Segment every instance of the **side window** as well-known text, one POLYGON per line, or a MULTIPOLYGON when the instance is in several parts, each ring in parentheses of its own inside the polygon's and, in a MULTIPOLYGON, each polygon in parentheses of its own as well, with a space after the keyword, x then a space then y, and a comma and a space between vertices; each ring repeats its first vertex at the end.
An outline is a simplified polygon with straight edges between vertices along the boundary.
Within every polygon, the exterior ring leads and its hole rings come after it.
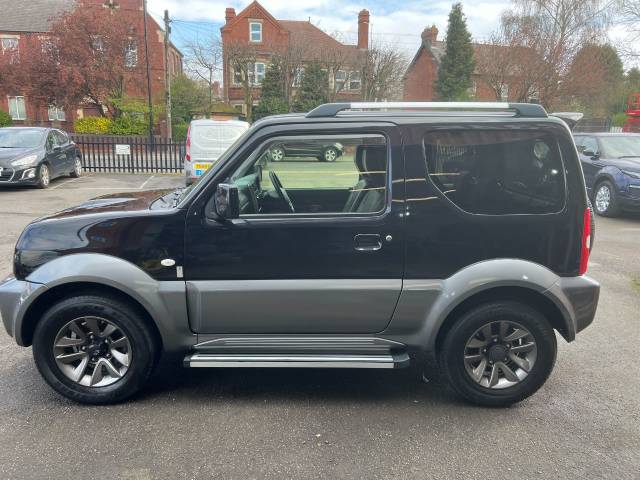
POLYGON ((55 144, 58 146, 62 146, 67 144, 68 142, 68 138, 66 134, 62 132, 58 131, 55 131, 51 133, 53 133, 55 137, 55 144))
POLYGON ((432 182, 447 198, 464 211, 476 214, 498 215, 511 214, 542 214, 559 212, 563 208, 565 200, 565 185, 564 170, 557 141, 551 134, 535 131, 497 130, 477 131, 440 131, 427 134, 424 139, 424 144, 428 174, 432 182))
POLYGON ((596 138, 592 137, 584 137, 582 141, 582 147, 580 150, 581 153, 585 151, 590 151, 594 153, 598 153, 599 149, 598 144, 596 138))
POLYGON ((46 143, 45 145, 48 152, 51 152, 56 144, 57 144, 54 132, 49 132, 47 136, 46 143))
POLYGON ((385 137, 373 134, 354 136, 315 136, 274 138, 261 146, 227 179, 238 187, 242 215, 279 214, 370 214, 382 212, 386 203, 387 193, 387 147, 385 137))

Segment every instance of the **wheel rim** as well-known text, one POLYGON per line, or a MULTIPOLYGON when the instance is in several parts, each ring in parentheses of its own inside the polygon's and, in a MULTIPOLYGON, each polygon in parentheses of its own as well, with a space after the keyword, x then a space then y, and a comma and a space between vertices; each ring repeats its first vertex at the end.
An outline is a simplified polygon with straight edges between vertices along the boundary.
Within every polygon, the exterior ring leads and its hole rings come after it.
POLYGON ((273 162, 274 161, 280 161, 283 159, 284 155, 284 153, 282 149, 277 148, 277 149, 272 150, 271 154, 273 162))
POLYGON ((42 165, 41 168, 41 180, 42 184, 46 186, 49 184, 50 180, 48 168, 46 165, 42 165))
POLYGON ((599 187, 597 192, 595 201, 596 207, 599 212, 603 212, 609 209, 611 199, 611 193, 609 188, 606 184, 599 187))
POLYGON ((80 176, 82 172, 82 163, 80 159, 78 158, 76 158, 75 165, 75 171, 76 175, 80 176))
POLYGON ((329 162, 334 162, 337 156, 336 151, 332 149, 328 149, 330 150, 325 151, 325 160, 329 162))
POLYGON ((464 353, 464 363, 466 372, 475 383, 483 387, 491 389, 501 389, 513 386, 524 380, 532 370, 537 357, 537 346, 533 336, 528 330, 518 323, 507 321, 495 321, 486 324, 475 332, 466 343, 464 353))
POLYGON ((131 363, 132 353, 131 344, 120 328, 113 323, 103 318, 91 316, 86 316, 72 320, 60 329, 55 339, 53 347, 54 356, 57 366, 64 375, 75 383, 88 387, 103 387, 119 381, 127 372, 131 363))

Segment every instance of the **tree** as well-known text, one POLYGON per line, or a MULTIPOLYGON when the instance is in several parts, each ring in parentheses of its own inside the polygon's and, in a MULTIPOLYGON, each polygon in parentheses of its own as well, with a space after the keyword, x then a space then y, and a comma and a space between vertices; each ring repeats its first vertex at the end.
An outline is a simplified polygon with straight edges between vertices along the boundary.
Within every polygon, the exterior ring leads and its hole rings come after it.
POLYGON ((254 46, 238 41, 230 41, 226 47, 226 62, 230 69, 230 75, 233 77, 225 80, 230 82, 239 83, 242 88, 244 95, 244 102, 247 121, 253 120, 253 109, 254 89, 256 81, 254 68, 257 57, 257 52, 254 46))
POLYGON ((407 60, 404 54, 394 47, 387 45, 377 45, 370 48, 362 53, 361 78, 361 85, 362 99, 365 101, 381 101, 398 99, 402 96, 403 82, 403 77, 407 67, 407 60))
POLYGON ((466 20, 462 11, 462 5, 458 3, 453 6, 449 15, 446 39, 446 51, 441 61, 436 84, 436 88, 442 100, 457 100, 466 98, 468 90, 472 85, 471 75, 473 74, 475 67, 473 47, 471 41, 471 36, 467 28, 466 20))
POLYGON ((141 32, 132 31, 131 23, 117 10, 98 8, 77 8, 59 18, 52 26, 51 31, 46 38, 32 36, 24 42, 19 60, 14 66, 15 83, 26 86, 23 91, 38 103, 69 107, 83 103, 93 105, 104 115, 115 117, 120 115, 113 99, 123 98, 126 92, 144 94, 145 90, 143 79, 144 49, 138 47, 142 45, 141 32))
POLYGON ((206 83, 207 87, 206 97, 208 101, 208 105, 207 110, 210 111, 216 100, 213 93, 217 72, 221 69, 222 51, 221 43, 218 37, 212 36, 204 39, 198 38, 186 43, 184 49, 185 50, 186 70, 194 77, 206 83))
POLYGON ((621 5, 619 17, 621 24, 625 26, 627 30, 627 35, 621 47, 623 55, 627 57, 636 58, 640 57, 640 50, 638 46, 640 43, 640 0, 621 0, 621 5))
POLYGON ((210 110, 210 101, 207 92, 209 83, 195 80, 182 73, 171 80, 171 99, 172 119, 173 123, 187 123, 191 120, 194 113, 204 113, 210 110))
POLYGON ((254 110, 254 118, 257 119, 274 114, 280 114, 289 112, 289 104, 285 95, 285 83, 282 59, 276 55, 272 59, 270 64, 266 71, 262 86, 260 102, 254 110))
POLYGON ((307 112, 328 101, 328 79, 326 71, 324 71, 321 64, 317 61, 313 61, 307 65, 304 71, 299 89, 293 107, 294 111, 299 112, 307 112))

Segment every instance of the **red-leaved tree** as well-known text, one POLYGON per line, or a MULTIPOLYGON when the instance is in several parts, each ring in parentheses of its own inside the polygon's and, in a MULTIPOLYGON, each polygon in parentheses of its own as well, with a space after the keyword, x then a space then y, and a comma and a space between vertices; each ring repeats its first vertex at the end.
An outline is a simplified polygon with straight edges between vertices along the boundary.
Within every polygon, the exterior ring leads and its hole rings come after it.
POLYGON ((144 55, 142 33, 135 30, 134 24, 118 11, 95 7, 77 8, 58 19, 52 26, 50 33, 42 36, 30 36, 21 46, 20 57, 11 74, 13 84, 19 85, 24 93, 44 105, 54 104, 61 107, 69 107, 81 104, 95 106, 103 115, 114 116, 118 113, 113 101, 126 95, 141 95, 145 93, 143 78, 144 55))

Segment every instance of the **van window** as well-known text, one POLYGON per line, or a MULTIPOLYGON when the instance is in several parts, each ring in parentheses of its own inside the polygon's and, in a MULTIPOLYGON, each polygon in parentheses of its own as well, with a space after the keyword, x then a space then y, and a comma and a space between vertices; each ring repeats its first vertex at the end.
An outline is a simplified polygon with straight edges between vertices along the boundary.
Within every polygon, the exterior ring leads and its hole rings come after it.
POLYGON ((517 214, 542 214, 559 212, 563 208, 565 200, 565 183, 564 170, 557 141, 552 135, 538 131, 504 130, 453 130, 433 132, 424 137, 424 147, 428 175, 433 184, 452 202, 463 210, 470 213, 492 215, 517 214))
POLYGON ((193 124, 190 131, 191 151, 192 157, 198 158, 215 160, 228 149, 228 148, 247 128, 241 125, 201 125, 193 124))

